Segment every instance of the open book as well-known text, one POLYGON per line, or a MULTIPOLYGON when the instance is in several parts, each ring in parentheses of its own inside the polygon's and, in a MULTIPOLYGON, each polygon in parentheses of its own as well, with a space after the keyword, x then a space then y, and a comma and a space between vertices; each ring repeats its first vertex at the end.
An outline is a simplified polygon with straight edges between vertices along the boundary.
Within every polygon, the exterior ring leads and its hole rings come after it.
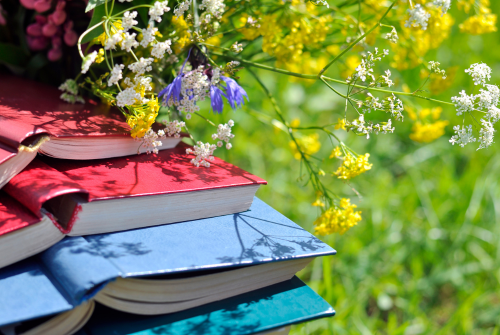
POLYGON ((0 192, 0 268, 43 250, 60 240, 64 235, 77 236, 111 232, 235 213, 247 210, 251 206, 256 190, 266 181, 216 157, 209 168, 195 167, 190 163, 191 157, 185 153, 186 146, 182 145, 176 148, 162 151, 157 155, 136 155, 105 160, 85 161, 60 160, 46 157, 42 160, 37 158, 7 184, 0 192))
MULTIPOLYGON (((248 211, 231 215, 113 233, 80 237, 68 237, 45 251, 36 259, 30 259, 10 266, 0 271, 0 326, 68 311, 92 299, 117 310, 137 314, 161 314, 177 312, 225 299, 289 280, 301 269, 315 257, 336 254, 333 249, 256 198, 248 211)), ((300 300, 289 304, 302 305, 300 300)))
MULTIPOLYGON (((56 88, 14 76, 0 75, 0 188, 27 165, 39 152, 58 158, 84 160, 117 157, 136 154, 145 151, 140 142, 135 141, 130 135, 130 129, 123 116, 118 110, 89 100, 84 104, 67 104, 59 98, 61 92, 56 88)), ((181 138, 170 137, 163 140, 159 150, 173 148, 180 142, 181 138)))

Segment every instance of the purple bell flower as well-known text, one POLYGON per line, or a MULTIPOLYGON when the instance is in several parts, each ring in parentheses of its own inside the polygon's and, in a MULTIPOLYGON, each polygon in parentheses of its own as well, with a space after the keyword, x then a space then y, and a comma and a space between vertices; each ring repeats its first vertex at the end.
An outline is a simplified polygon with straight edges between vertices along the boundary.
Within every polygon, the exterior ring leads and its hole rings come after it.
POLYGON ((226 94, 225 96, 229 103, 232 108, 235 109, 237 105, 241 108, 245 101, 243 97, 246 97, 247 101, 249 101, 248 95, 244 89, 240 86, 239 86, 237 82, 229 77, 222 76, 220 77, 226 84, 225 88, 226 94))
POLYGON ((191 52, 191 50, 189 50, 188 56, 185 60, 183 64, 179 73, 176 78, 175 77, 172 83, 171 83, 158 94, 159 97, 164 96, 163 98, 163 102, 166 103, 172 98, 175 102, 179 102, 180 98, 182 83, 182 78, 184 75, 183 70, 191 52))
POLYGON ((223 96, 227 98, 227 97, 217 86, 211 85, 210 88, 210 92, 211 106, 214 113, 218 113, 218 114, 222 113, 223 107, 223 100, 222 98, 223 96))

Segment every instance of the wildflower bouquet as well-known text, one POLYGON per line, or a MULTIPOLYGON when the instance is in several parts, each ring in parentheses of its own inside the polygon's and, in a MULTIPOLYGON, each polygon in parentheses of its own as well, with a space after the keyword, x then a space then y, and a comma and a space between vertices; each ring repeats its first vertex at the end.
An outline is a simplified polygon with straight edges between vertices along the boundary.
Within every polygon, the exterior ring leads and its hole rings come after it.
MULTIPOLYGON (((475 88, 469 93, 463 91, 449 101, 439 101, 428 95, 441 93, 453 78, 455 72, 443 69, 439 62, 425 59, 429 50, 436 49, 448 36, 456 21, 449 12, 452 6, 470 16, 458 25, 463 34, 482 34, 496 31, 496 15, 491 13, 488 0, 392 0, 251 0, 89 0, 85 10, 91 17, 87 27, 75 41, 72 21, 64 15, 65 0, 22 0, 22 5, 37 12, 26 31, 31 50, 55 49, 60 50, 62 35, 67 46, 75 45, 82 60, 81 73, 61 84, 62 100, 73 103, 83 102, 83 94, 96 97, 121 110, 131 129, 131 135, 154 154, 164 137, 179 135, 193 116, 207 121, 206 138, 193 140, 194 148, 186 150, 195 166, 209 167, 215 151, 223 147, 228 151, 233 145, 232 120, 216 125, 210 118, 210 113, 221 114, 224 110, 242 108, 251 98, 239 82, 238 72, 243 71, 253 78, 270 102, 275 116, 261 119, 288 133, 291 150, 305 172, 299 176, 312 186, 316 195, 313 205, 322 210, 315 224, 317 234, 343 233, 361 220, 361 213, 349 199, 335 193, 327 184, 323 165, 336 159, 338 164, 329 177, 348 183, 355 177, 371 169, 369 154, 358 154, 340 139, 339 132, 346 131, 369 139, 372 135, 393 133, 397 124, 403 122, 406 114, 414 123, 410 137, 419 142, 431 141, 443 135, 449 121, 441 119, 442 107, 463 117, 463 125, 453 125, 455 133, 449 141, 462 147, 477 140, 479 150, 493 144, 494 125, 500 117, 498 108, 500 92, 497 86, 488 84, 492 70, 485 64, 473 64, 468 70, 475 88), (341 117, 335 123, 300 126, 300 120, 288 120, 260 74, 265 70, 305 83, 319 82, 345 102, 341 117), (422 85, 413 92, 392 73, 420 66, 422 85), (314 156, 321 148, 320 132, 331 146, 331 154, 323 158, 314 156), (155 132, 151 127, 161 113, 167 116, 164 129, 155 132), (415 112, 418 100, 431 102, 435 107, 415 112)), ((59 53, 49 52, 48 59, 57 61, 59 53)))

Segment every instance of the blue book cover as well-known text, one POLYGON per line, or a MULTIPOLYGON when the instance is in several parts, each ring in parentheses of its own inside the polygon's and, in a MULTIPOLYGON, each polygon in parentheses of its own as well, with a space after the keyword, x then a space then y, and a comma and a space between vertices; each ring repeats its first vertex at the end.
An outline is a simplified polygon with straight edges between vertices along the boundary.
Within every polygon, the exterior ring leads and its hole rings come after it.
POLYGON ((153 335, 157 334, 180 335, 188 334, 199 335, 218 335, 222 334, 233 335, 240 335, 253 334, 315 319, 334 316, 335 312, 331 306, 295 276, 292 280, 238 296, 185 311, 171 314, 151 317, 126 314, 98 305, 91 319, 77 335, 153 335))
POLYGON ((67 237, 37 257, 0 270, 0 326, 69 310, 90 298, 109 282, 117 278, 140 277, 165 274, 179 274, 196 271, 233 268, 242 266, 335 254, 335 250, 292 222, 256 197, 251 207, 247 212, 211 218, 106 234, 81 237, 67 237))

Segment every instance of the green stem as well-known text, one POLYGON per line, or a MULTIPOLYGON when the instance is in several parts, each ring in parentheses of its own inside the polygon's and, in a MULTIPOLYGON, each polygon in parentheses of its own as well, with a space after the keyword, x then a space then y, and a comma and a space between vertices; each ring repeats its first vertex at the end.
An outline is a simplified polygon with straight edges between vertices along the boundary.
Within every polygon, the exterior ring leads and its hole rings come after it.
POLYGON ((334 63, 347 52, 351 49, 361 40, 378 27, 383 19, 385 18, 397 1, 398 0, 395 0, 389 7, 387 10, 376 24, 352 43, 342 52, 338 55, 320 71, 319 75, 321 75, 334 63))
POLYGON ((137 8, 147 7, 149 8, 153 8, 153 6, 151 5, 136 5, 138 6, 134 6, 120 12, 112 16, 114 17, 118 17, 124 14, 125 12, 130 11, 137 8))
POLYGON ((210 124, 215 127, 217 127, 217 125, 207 118, 197 112, 194 112, 194 114, 195 114, 201 118, 203 119, 210 124))
POLYGON ((84 36, 102 24, 102 21, 100 22, 88 29, 79 37, 78 42, 78 50, 81 57, 83 60, 85 57, 81 49, 81 43, 84 36))

